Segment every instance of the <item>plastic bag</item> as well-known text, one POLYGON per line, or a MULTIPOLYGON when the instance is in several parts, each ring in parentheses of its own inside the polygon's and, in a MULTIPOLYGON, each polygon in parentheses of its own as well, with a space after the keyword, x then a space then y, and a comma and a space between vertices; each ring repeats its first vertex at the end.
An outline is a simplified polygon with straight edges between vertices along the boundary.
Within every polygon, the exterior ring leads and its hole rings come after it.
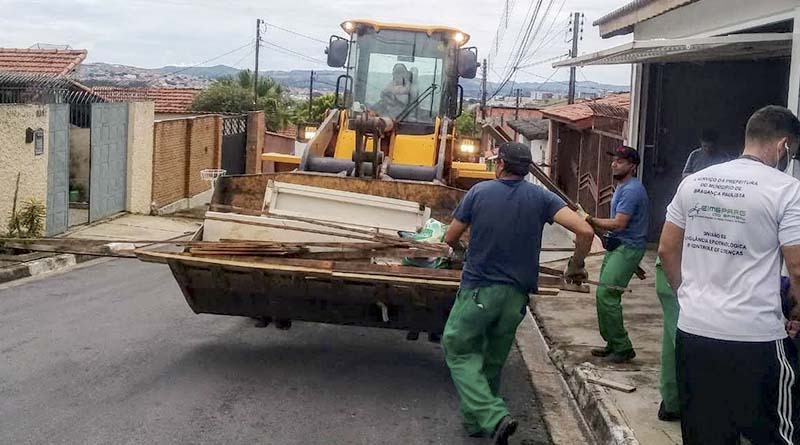
MULTIPOLYGON (((411 239, 418 242, 439 243, 443 242, 448 226, 435 219, 431 218, 425 222, 423 227, 419 232, 415 233, 404 232, 400 234, 402 237, 411 239)), ((402 262, 403 265, 408 266, 420 267, 438 269, 446 269, 450 268, 450 260, 446 257, 416 258, 405 257, 402 262)))

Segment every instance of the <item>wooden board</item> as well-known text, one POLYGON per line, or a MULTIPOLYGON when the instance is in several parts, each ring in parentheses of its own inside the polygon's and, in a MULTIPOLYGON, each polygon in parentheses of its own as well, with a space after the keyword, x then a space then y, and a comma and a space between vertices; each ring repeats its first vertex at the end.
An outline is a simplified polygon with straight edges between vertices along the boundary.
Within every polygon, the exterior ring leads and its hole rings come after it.
POLYGON ((332 110, 325 118, 322 123, 318 128, 313 137, 308 141, 306 149, 312 154, 319 157, 324 156, 326 149, 335 135, 336 126, 338 123, 340 113, 339 110, 332 110))

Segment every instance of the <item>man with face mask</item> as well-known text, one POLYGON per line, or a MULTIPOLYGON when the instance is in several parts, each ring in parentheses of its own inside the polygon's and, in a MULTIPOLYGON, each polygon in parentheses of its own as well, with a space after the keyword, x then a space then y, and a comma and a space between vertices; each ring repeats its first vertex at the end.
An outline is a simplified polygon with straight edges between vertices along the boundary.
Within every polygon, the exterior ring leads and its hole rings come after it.
POLYGON ((596 295, 596 306, 600 333, 606 344, 603 348, 593 349, 591 354, 613 363, 621 363, 631 361, 636 355, 627 332, 624 327, 621 301, 622 291, 617 288, 625 288, 636 271, 645 251, 649 218, 649 201, 643 185, 635 176, 640 160, 638 152, 631 147, 620 146, 608 154, 614 156, 611 165, 613 177, 617 184, 611 203, 610 218, 589 218, 590 224, 599 229, 610 231, 605 243, 606 251, 600 274, 596 295))
MULTIPOLYGON (((782 309, 780 291, 781 256, 785 262, 791 284, 789 291, 795 303, 800 295, 800 181, 782 172, 800 144, 800 121, 785 107, 769 106, 755 112, 747 122, 744 154, 738 159, 713 166, 691 175, 683 181, 668 208, 659 248, 663 269, 672 288, 676 289, 680 307, 676 338, 676 369, 683 441, 686 445, 737 443, 742 435, 755 444, 791 444, 800 441, 797 352, 787 333, 796 334, 796 323, 787 322, 782 309)), ((794 305, 789 320, 800 320, 800 306, 794 305)))
POLYGON ((454 212, 445 240, 455 250, 461 249, 460 239, 469 227, 469 243, 460 286, 443 334, 442 341, 446 361, 461 401, 461 412, 466 430, 472 436, 493 435, 495 444, 506 444, 517 427, 499 394, 501 370, 513 343, 517 327, 526 314, 529 294, 537 291, 540 250, 544 225, 555 222, 576 234, 575 251, 566 274, 567 279, 580 282, 588 279, 583 262, 590 249, 594 234, 589 224, 552 192, 524 180, 532 160, 530 148, 524 144, 508 142, 499 147, 496 180, 481 182, 470 189, 454 212))

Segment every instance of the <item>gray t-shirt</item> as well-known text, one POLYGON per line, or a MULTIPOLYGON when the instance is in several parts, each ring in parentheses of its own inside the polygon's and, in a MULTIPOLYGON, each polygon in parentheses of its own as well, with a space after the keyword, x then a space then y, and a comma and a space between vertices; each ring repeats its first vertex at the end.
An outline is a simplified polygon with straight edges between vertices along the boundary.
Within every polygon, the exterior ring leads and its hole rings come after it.
POLYGON ((712 153, 708 153, 701 148, 697 148, 691 152, 687 159, 683 173, 686 175, 695 173, 713 165, 719 164, 730 160, 734 158, 727 153, 717 150, 712 153))

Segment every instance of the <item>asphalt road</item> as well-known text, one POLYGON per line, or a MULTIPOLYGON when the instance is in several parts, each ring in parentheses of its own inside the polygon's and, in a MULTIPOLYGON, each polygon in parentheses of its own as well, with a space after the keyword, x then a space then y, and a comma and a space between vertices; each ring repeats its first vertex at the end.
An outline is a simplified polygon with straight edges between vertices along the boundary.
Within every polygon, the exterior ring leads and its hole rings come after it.
MULTIPOLYGON (((89 264, 68 272, 0 288, 0 443, 153 443, 372 444, 483 444, 488 440, 470 439, 463 433, 458 412, 458 400, 438 345, 425 341, 407 342, 404 332, 298 323, 289 331, 253 328, 250 319, 192 314, 167 268, 126 259, 89 264)), ((519 444, 550 444, 520 354, 514 349, 506 367, 503 393, 522 426, 511 442, 519 444)))

